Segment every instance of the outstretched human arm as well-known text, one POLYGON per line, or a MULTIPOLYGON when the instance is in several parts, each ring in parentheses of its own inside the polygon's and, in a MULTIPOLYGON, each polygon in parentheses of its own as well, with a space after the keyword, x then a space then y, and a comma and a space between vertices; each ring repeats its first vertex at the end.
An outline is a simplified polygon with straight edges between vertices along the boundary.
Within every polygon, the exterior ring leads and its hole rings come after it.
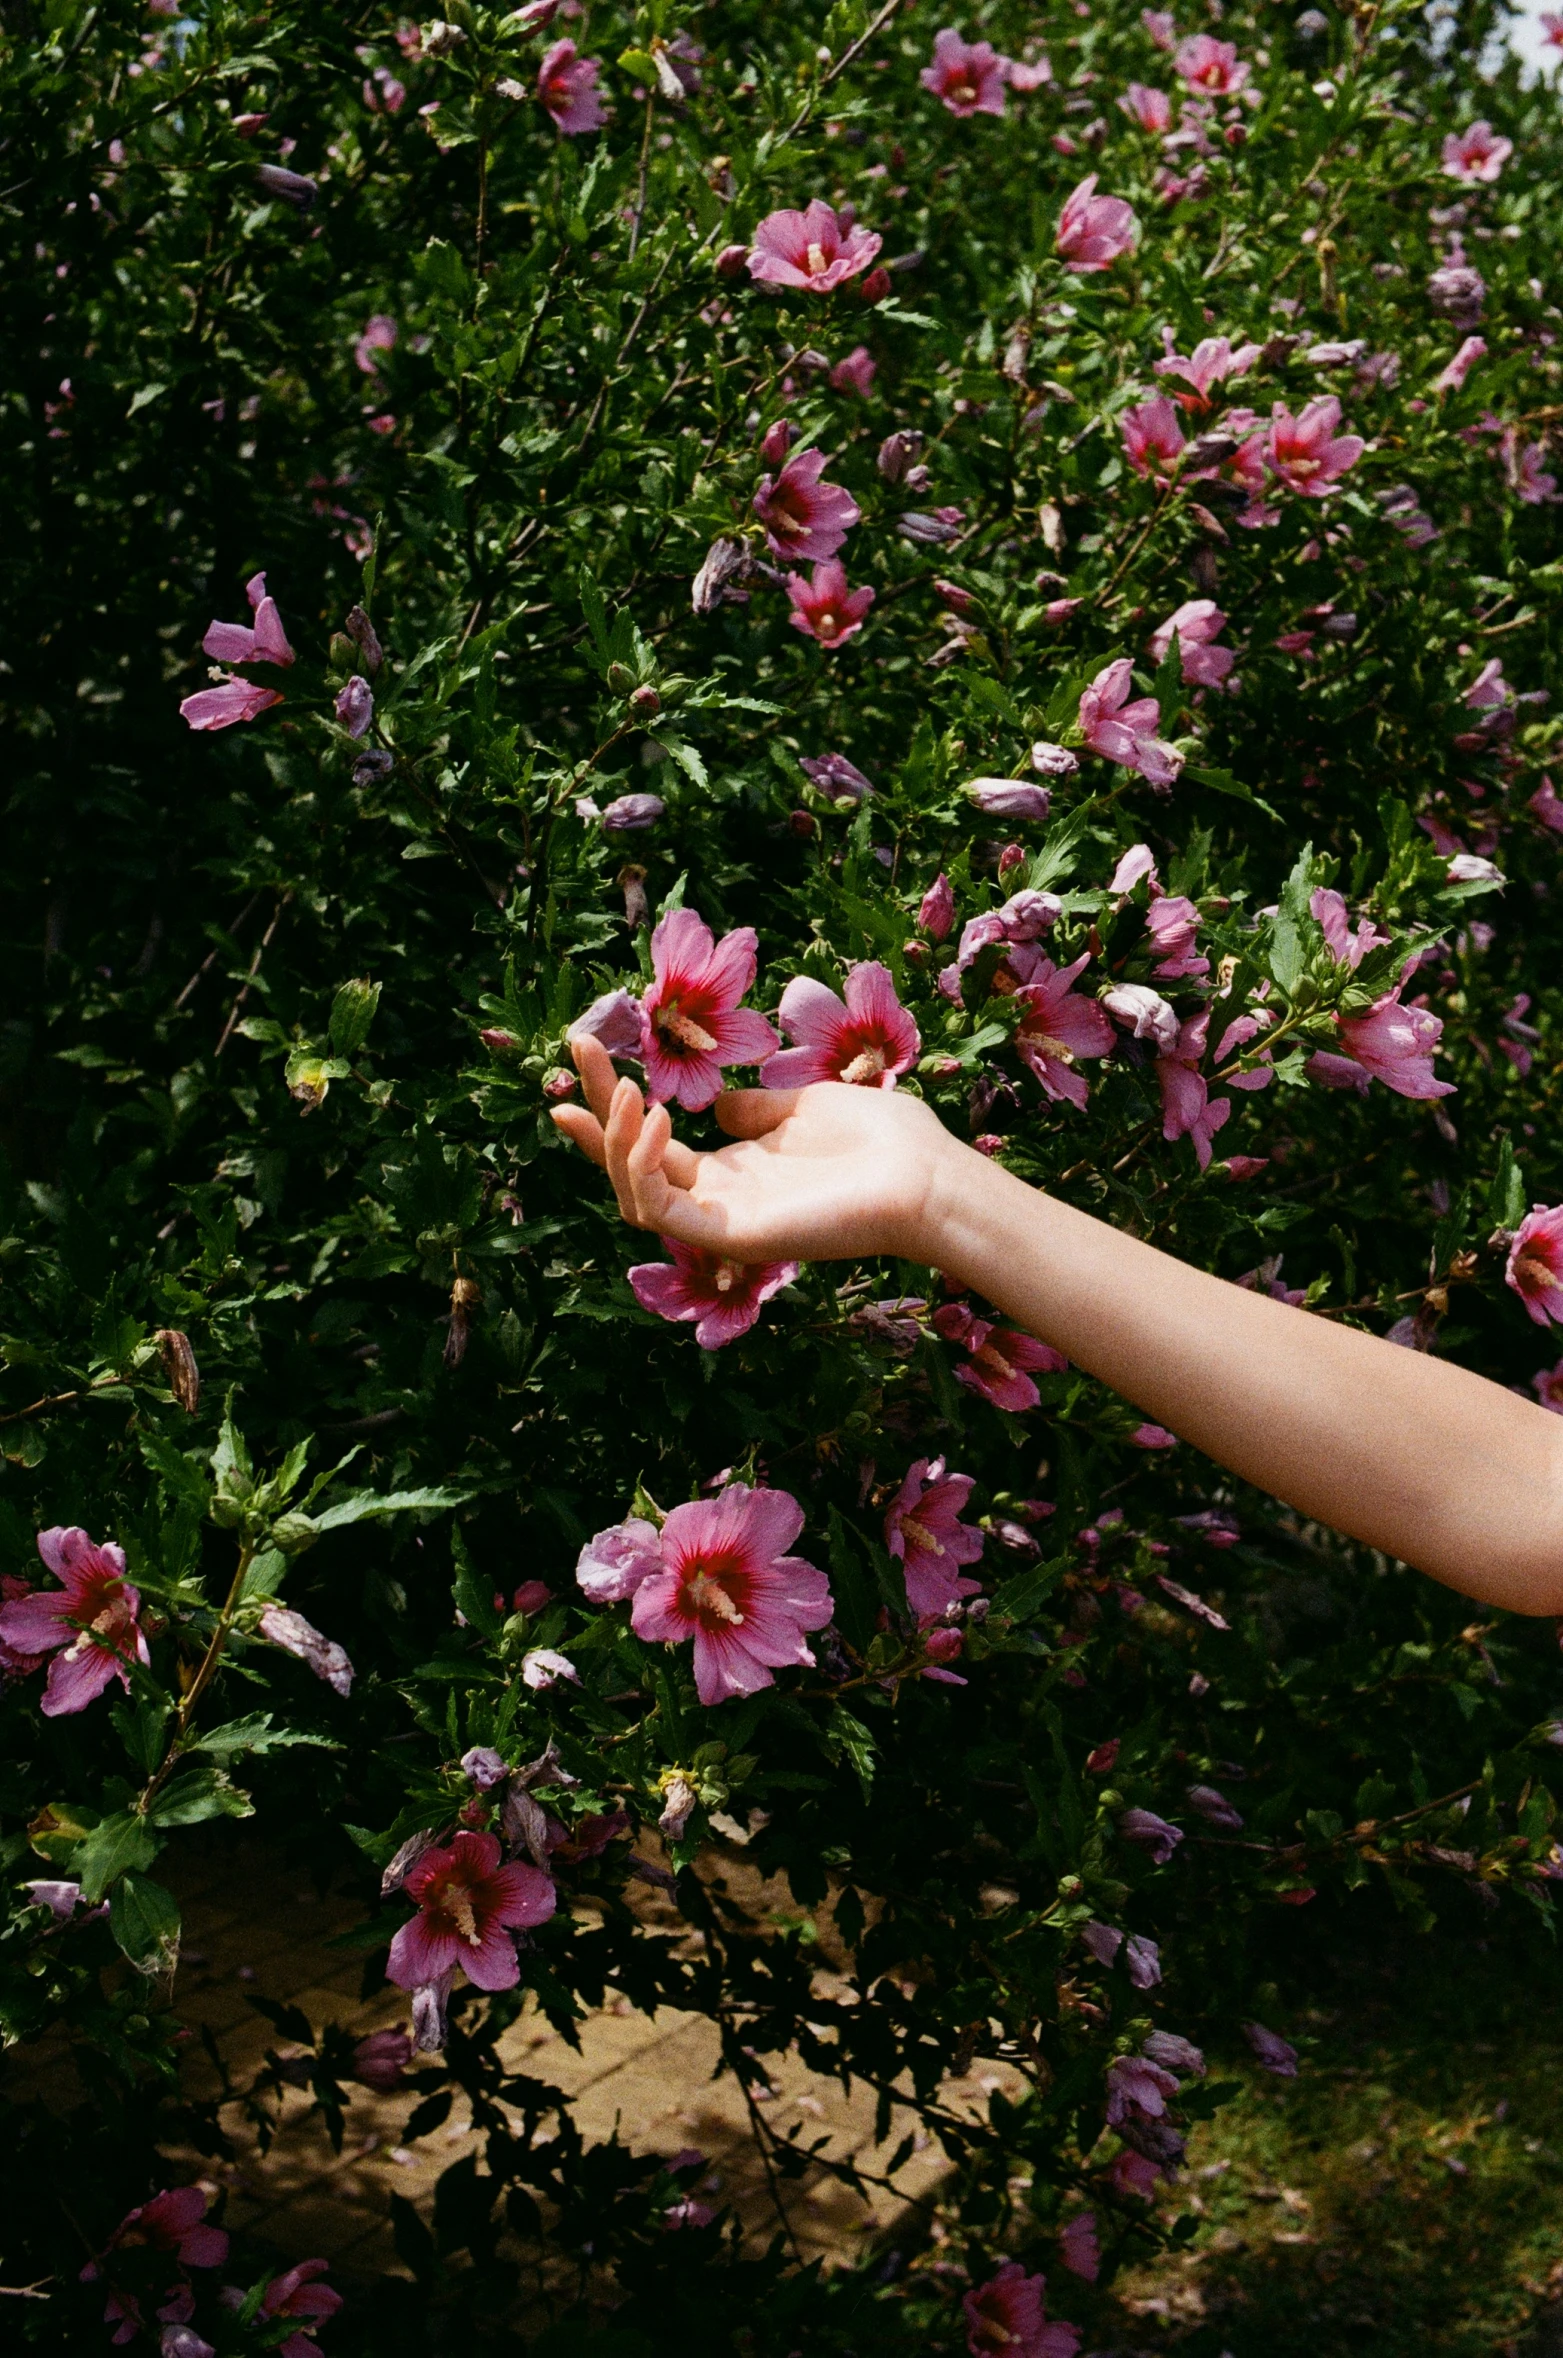
POLYGON ((714 1154, 697 1154, 672 1137, 671 1123, 590 1039, 576 1050, 589 1105, 556 1111, 556 1123, 608 1172, 629 1222, 746 1261, 894 1255, 944 1271, 1228 1469, 1305 1514, 1405 1561, 1469 1596, 1525 1614, 1563 1613, 1563 1420, 1463 1369, 1295 1310, 1200 1271, 1028 1186, 951 1136, 928 1107, 908 1095, 824 1083, 796 1092, 733 1092, 717 1101, 717 1120, 740 1143, 714 1154))

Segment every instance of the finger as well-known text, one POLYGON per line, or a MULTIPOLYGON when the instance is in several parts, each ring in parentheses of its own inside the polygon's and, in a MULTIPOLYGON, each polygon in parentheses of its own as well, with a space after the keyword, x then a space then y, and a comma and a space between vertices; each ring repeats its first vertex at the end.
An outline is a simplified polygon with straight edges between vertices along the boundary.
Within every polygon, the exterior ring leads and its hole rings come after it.
POLYGON ((676 1189, 685 1190, 692 1188, 696 1183, 701 1158, 697 1153, 675 1137, 670 1136, 665 1153, 663 1166, 670 1181, 676 1189))
POLYGON ((606 1148, 602 1127, 595 1116, 582 1107, 568 1106, 554 1109, 552 1118, 557 1127, 599 1167, 606 1167, 606 1148))
POLYGON ((626 1178, 635 1206, 634 1216, 640 1226, 656 1229, 675 1191, 671 1186, 665 1168, 665 1157, 672 1138, 671 1121, 664 1105, 654 1105, 647 1111, 638 1139, 626 1157, 626 1178))
POLYGON ((629 1175, 629 1155, 641 1137, 644 1119, 644 1105, 638 1088, 626 1077, 619 1081, 615 1090, 604 1129, 607 1168, 615 1189, 622 1217, 631 1224, 638 1225, 633 1184, 629 1175))
POLYGON ((598 1039, 587 1034, 570 1042, 573 1058, 581 1076, 588 1103, 600 1123, 606 1124, 618 1077, 611 1058, 598 1039))
POLYGON ((719 1126, 731 1136, 744 1139, 758 1138, 775 1130, 794 1112, 802 1094, 801 1090, 762 1090, 726 1091, 717 1098, 714 1109, 719 1126))

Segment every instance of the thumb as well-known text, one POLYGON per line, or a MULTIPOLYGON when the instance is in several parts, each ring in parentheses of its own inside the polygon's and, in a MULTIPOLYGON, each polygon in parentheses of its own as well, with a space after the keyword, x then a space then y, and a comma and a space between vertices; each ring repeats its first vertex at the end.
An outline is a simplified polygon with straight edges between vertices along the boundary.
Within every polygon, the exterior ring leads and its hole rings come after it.
POLYGON ((725 1091, 716 1100, 714 1111, 720 1127, 731 1136, 740 1139, 754 1139, 767 1135, 782 1125, 796 1109, 802 1090, 760 1090, 725 1091))

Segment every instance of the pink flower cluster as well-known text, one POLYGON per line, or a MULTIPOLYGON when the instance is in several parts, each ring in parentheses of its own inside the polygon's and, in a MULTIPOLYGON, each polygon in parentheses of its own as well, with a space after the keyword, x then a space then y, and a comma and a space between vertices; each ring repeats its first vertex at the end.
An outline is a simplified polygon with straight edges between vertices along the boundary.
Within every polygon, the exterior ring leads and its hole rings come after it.
POLYGON ((659 1529, 638 1517, 596 1535, 582 1552, 577 1567, 577 1584, 596 1603, 632 1600, 631 1623, 638 1637, 672 1645, 692 1641, 696 1691, 705 1706, 773 1685, 775 1668, 815 1662, 804 1636, 827 1625, 834 1609, 828 1580, 815 1567, 787 1552, 802 1530, 805 1515, 795 1499, 785 1492, 730 1483, 715 1496, 674 1507, 659 1529))

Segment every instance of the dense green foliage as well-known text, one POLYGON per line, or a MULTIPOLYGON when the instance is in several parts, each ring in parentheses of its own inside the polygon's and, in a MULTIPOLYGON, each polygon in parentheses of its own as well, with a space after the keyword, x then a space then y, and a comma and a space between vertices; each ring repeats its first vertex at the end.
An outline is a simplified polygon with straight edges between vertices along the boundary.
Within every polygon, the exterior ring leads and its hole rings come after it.
MULTIPOLYGON (((87 2113, 25 2122, 28 2192, 7 2203, 7 2282, 54 2281, 14 2322, 32 2346, 94 2345, 103 2286, 76 2282, 124 2212, 164 2183, 178 2109, 177 1910, 157 1870, 182 1824, 249 1813, 326 1867, 357 1875, 372 1972, 408 1910, 377 1873, 407 1838, 487 1808, 457 1763, 489 1746, 562 1824, 627 1812, 629 1829, 555 1863, 558 1912, 530 1937, 518 1990, 456 1993, 445 2071, 524 2127, 398 2230, 417 2291, 326 2325, 324 2347, 420 2350, 497 2346, 511 2281, 505 2231, 592 2250, 592 2304, 623 2303, 616 2351, 957 2349, 962 2281, 950 2268, 834 2282, 738 2256, 720 2223, 666 2232, 687 2190, 618 2147, 585 2150, 553 2093, 507 2077, 494 2045, 529 1990, 560 2024, 611 1986, 720 2020, 732 2071, 793 2046, 884 2091, 887 2175, 919 2113, 954 2163, 955 2256, 980 2281, 1006 2253, 1047 2269, 1051 2312, 1087 2320, 1093 2295, 1057 2269, 1066 2206, 1086 2197, 1112 2263, 1149 2248, 1145 2204, 1108 2181, 1104 2069, 1155 2026, 1239 2048, 1275 1910, 1382 1879, 1426 1925, 1452 1878, 1550 1912, 1552 1634, 1363 1559, 1180 1449, 1149 1446, 1137 1413, 1071 1370, 1014 1415, 954 1380, 962 1353, 932 1327, 926 1271, 812 1268, 719 1352, 639 1306, 625 1277, 653 1248, 554 1134, 566 1029, 599 994, 651 977, 649 930, 690 907, 760 937, 756 1006, 871 957, 886 965, 924 1051, 904 1086, 1015 1171, 1233 1279, 1277 1257, 1312 1312, 1387 1330, 1528 1387, 1548 1344, 1503 1280, 1506 1239, 1530 1203, 1562 1196, 1554 812, 1556 535, 1544 437, 1559 411, 1554 234, 1563 164, 1552 89, 1475 81, 1490 12, 1462 10, 1451 40, 1408 7, 1222 17, 1252 79, 1235 100, 1197 102, 1127 1, 982 0, 963 22, 1011 57, 1052 60, 1052 81, 957 116, 918 81, 941 20, 931 8, 606 1, 541 30, 455 7, 448 38, 357 8, 200 4, 176 22, 123 1, 8 11, 2 109, 12 388, 3 411, 4 1127, 0 1547, 11 1582, 43 1585, 40 1528, 119 1544, 150 1644, 127 1691, 45 1718, 20 1668, 0 1699, 1 2011, 23 2041, 63 2025, 95 2093, 87 2113), (815 1670, 699 1705, 686 1651, 635 1637, 573 1585, 583 1543, 633 1512, 666 1511, 726 1471, 789 1493, 836 1602, 815 1670), (959 926, 1022 888, 1060 896, 1044 947, 1081 989, 1156 984, 1184 1023, 1272 1017, 1270 1085, 1238 1091, 1209 1169, 1164 1134, 1153 1043, 1079 1065, 1090 1099, 1044 1094, 996 943, 968 962, 953 1002, 918 908, 939 873, 959 926), (832 650, 792 626, 753 511, 761 436, 783 416, 860 507, 841 557, 877 599, 832 650), (911 1464, 941 1454, 975 1480, 987 1617, 961 1626, 963 1686, 932 1680, 882 1512, 911 1464), (825 295, 754 283, 729 250, 775 208, 849 204, 883 238, 884 294, 857 275, 825 295), (178 714, 205 682, 198 644, 262 569, 298 662, 257 673, 284 701, 221 735, 178 714), (1442 1020, 1439 1101, 1323 1087, 1310 1058, 1391 990, 1442 1020), (1148 476, 1130 463, 1123 414, 1187 381, 1152 372, 1201 337, 1262 348, 1184 427, 1259 414, 1189 462, 1148 476), (734 1836, 855 1945, 856 2003, 812 1995, 809 1946, 726 1908, 698 1871, 734 1836), (1257 526, 1231 468, 1245 434, 1335 394, 1365 446, 1322 499, 1273 474, 1257 526), (1081 740, 1082 694, 1122 656, 1182 774, 1164 793, 1081 740), (1139 223, 1138 246, 1107 269, 1072 273, 1055 250, 1063 201, 1089 170, 1139 223), (602 62, 600 130, 561 137, 532 90, 564 35, 602 62), (1146 885, 1112 888, 1121 856, 1148 843, 1207 972, 1155 974, 1146 885), (1226 685, 1146 652, 1188 599, 1213 599, 1238 669, 1226 685), (265 1641, 257 1617, 281 1590, 356 1670, 349 1699, 265 1641), (1032 2094, 962 2130, 937 2092, 951 2065, 1002 2055, 1032 2094), (1065 744, 1047 821, 986 817, 970 781, 1033 777, 1034 740, 1065 744), (706 1935, 682 1962, 636 1920, 631 1845, 706 1935), (1444 139, 1480 113, 1516 148, 1498 177, 1457 182, 1444 139), (1382 931, 1359 967, 1321 930, 1314 895, 1332 886, 1382 931), (1179 91, 1168 155, 1116 102, 1131 80, 1179 91), (1083 1945, 1090 1920, 1161 1948, 1159 1987, 1083 1945), (714 541, 741 540, 748 568, 693 611, 690 587, 714 541), (1164 1866, 1123 1836, 1126 1810, 1175 1820, 1186 1839, 1164 1866), (652 826, 615 833, 593 815, 622 794, 656 792, 652 826), (700 1790, 665 1852, 654 1834, 672 1770, 700 1790), (892 433, 925 437, 914 493, 877 454, 892 433), (822 789, 799 766, 844 755, 873 791, 822 789), (70 1877, 84 1903, 57 1926, 26 1887, 70 1877), (1241 1840, 1189 1805, 1217 1786, 1245 1821, 1241 1840), (579 1674, 535 1689, 527 1654, 562 1649, 579 1674), (370 678, 368 734, 349 734, 337 697, 370 678), (865 392, 829 372, 860 344, 877 365, 865 392), (1479 320, 1468 383, 1434 384, 1479 320)), ((280 2337, 201 2293, 200 2331, 226 2353, 280 2337)), ((1189 2079, 1173 2106, 1185 2126, 1222 2099, 1189 2079)))

